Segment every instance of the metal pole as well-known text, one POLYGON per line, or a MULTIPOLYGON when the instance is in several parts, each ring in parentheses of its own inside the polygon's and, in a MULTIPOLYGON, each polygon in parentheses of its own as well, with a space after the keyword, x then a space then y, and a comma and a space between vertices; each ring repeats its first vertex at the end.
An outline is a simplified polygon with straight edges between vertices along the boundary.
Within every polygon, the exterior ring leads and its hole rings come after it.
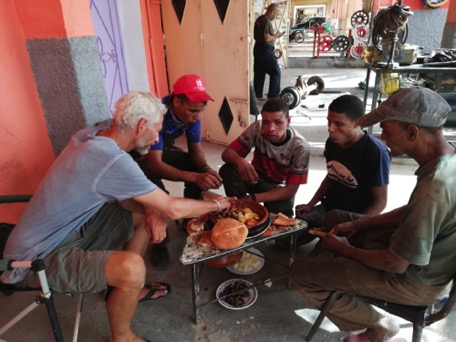
POLYGON ((60 325, 57 316, 57 314, 53 300, 52 294, 50 290, 45 272, 45 265, 42 259, 37 259, 30 264, 32 265, 31 269, 35 272, 39 279, 42 291, 40 295, 37 299, 38 304, 45 303, 46 307, 56 342, 63 342, 63 337, 60 325))

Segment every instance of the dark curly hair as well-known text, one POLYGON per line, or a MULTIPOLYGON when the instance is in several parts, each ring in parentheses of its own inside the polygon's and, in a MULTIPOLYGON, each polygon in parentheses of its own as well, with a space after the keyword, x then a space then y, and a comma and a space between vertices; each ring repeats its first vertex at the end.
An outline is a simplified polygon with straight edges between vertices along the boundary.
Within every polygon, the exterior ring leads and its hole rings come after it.
POLYGON ((330 111, 346 115, 352 122, 358 119, 363 116, 365 111, 363 103, 356 95, 343 95, 333 100, 327 109, 330 111))
POLYGON ((285 114, 285 118, 289 116, 289 107, 287 103, 283 100, 280 98, 274 98, 266 101, 262 108, 261 113, 266 112, 282 112, 285 114))

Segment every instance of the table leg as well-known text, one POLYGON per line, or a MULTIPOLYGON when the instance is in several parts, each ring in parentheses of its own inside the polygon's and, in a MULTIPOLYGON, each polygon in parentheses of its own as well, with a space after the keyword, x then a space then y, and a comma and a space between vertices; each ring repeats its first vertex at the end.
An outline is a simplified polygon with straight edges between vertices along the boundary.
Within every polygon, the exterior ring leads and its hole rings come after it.
POLYGON ((288 273, 287 286, 289 290, 291 287, 290 275, 291 267, 295 259, 297 244, 297 234, 295 233, 290 236, 290 253, 289 268, 288 273))
POLYGON ((199 315, 199 310, 198 310, 200 302, 200 282, 199 284, 200 279, 201 265, 200 263, 196 264, 192 264, 192 297, 193 315, 193 319, 195 324, 198 324, 200 318, 199 315))
POLYGON ((381 75, 380 73, 376 73, 373 92, 372 97, 372 102, 370 110, 371 111, 377 107, 378 94, 379 90, 379 86, 381 75))
MULTIPOLYGON (((372 97, 372 102, 370 111, 374 110, 377 106, 378 94, 379 91, 378 90, 381 76, 379 72, 376 73, 376 74, 373 92, 372 97)), ((371 134, 373 131, 373 126, 369 126, 371 127, 368 127, 368 132, 371 134)))
POLYGON ((370 68, 367 68, 366 77, 365 87, 364 98, 364 111, 366 111, 367 102, 369 89, 370 73, 371 72, 370 68))

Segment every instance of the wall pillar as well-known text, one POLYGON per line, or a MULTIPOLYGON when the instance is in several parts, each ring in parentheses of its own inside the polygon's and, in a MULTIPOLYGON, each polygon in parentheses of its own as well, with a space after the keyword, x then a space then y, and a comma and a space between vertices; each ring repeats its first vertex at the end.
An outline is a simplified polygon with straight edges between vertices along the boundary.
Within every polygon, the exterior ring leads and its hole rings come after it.
POLYGON ((109 117, 109 109, 97 51, 96 40, 94 33, 88 1, 54 0, 15 0, 18 18, 23 30, 36 85, 46 120, 49 135, 56 157, 67 144, 71 136, 78 130, 109 117))

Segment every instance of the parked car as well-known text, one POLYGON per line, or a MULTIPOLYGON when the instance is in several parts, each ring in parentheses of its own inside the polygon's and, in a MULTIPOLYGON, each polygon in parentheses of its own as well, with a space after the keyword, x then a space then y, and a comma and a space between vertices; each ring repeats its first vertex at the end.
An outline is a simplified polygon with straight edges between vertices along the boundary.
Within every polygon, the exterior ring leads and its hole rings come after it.
POLYGON ((326 17, 320 17, 314 16, 316 17, 308 17, 291 28, 290 29, 289 38, 289 42, 291 42, 295 40, 297 32, 298 33, 302 33, 306 30, 309 30, 313 24, 323 25, 326 21, 326 17))

